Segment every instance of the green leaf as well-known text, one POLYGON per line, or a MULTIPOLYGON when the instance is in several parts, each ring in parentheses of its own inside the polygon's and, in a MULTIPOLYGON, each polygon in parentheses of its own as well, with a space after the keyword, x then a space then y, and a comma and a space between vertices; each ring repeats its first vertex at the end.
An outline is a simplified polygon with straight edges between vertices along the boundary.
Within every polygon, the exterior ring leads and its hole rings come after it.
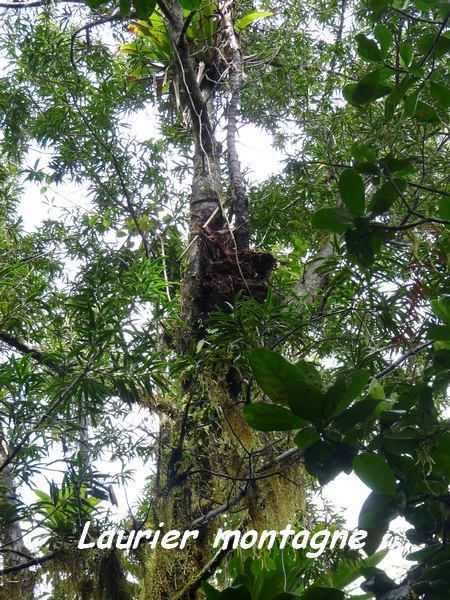
POLYGON ((304 452, 304 460, 307 471, 312 475, 318 478, 320 484, 325 485, 337 476, 342 471, 350 472, 352 465, 353 453, 342 444, 329 441, 319 441, 306 448, 304 452))
POLYGON ((394 107, 400 102, 407 92, 417 80, 417 78, 412 76, 407 76, 398 84, 393 88, 385 102, 392 104, 394 107))
POLYGON ((380 49, 381 55, 384 59, 386 57, 390 48, 392 44, 393 39, 393 35, 388 27, 378 22, 374 30, 374 34, 380 45, 380 49))
POLYGON ((428 332, 428 338, 434 341, 450 341, 450 325, 434 325, 429 327, 428 332))
POLYGON ((407 116, 413 117, 415 114, 417 108, 419 95, 421 90, 417 90, 417 91, 404 98, 404 111, 407 116))
POLYGON ((275 402, 288 404, 292 412, 299 417, 311 422, 320 422, 323 416, 322 414, 324 397, 320 389, 312 380, 309 365, 300 363, 294 365, 290 363, 277 353, 262 349, 258 349, 249 353, 249 361, 254 377, 264 392, 275 402))
POLYGON ((346 85, 343 89, 343 96, 349 103, 355 106, 363 106, 372 102, 377 99, 390 94, 392 88, 389 86, 374 82, 361 82, 346 85))
POLYGON ((446 220, 450 220, 450 198, 440 198, 439 201, 439 214, 440 218, 446 220))
POLYGON ((417 101, 416 110, 414 114, 414 118, 419 121, 428 123, 429 122, 439 122, 440 120, 439 116, 433 106, 421 101, 417 101))
POLYGON ((369 387, 368 393, 370 397, 380 400, 384 400, 386 396, 383 388, 379 381, 374 377, 371 381, 369 387))
POLYGON ((200 5, 202 1, 203 0, 180 0, 180 3, 183 8, 189 11, 191 11, 197 9, 200 5))
POLYGON ((268 17, 273 16, 273 13, 270 11, 256 11, 258 12, 253 12, 246 15, 238 20, 235 24, 235 28, 239 30, 243 30, 256 21, 268 17))
POLYGON ((249 363, 254 377, 257 382, 265 394, 270 397, 272 401, 284 404, 288 404, 288 394, 289 382, 292 378, 294 373, 294 366, 283 358, 279 353, 274 352, 263 349, 258 349, 249 353, 249 363))
POLYGON ((330 387, 326 393, 326 409, 327 415, 334 416, 339 414, 344 410, 356 399, 360 396, 368 381, 369 377, 369 371, 365 370, 358 370, 348 375, 338 378, 336 382, 330 387))
POLYGON ((372 265, 382 245, 384 239, 388 239, 393 234, 381 230, 371 231, 368 226, 368 223, 361 223, 356 223, 357 227, 346 232, 345 237, 347 251, 350 257, 363 267, 368 269, 372 265))
POLYGON ((323 414, 324 396, 319 388, 305 379, 298 378, 296 383, 294 380, 289 390, 289 406, 293 413, 305 420, 314 423, 320 423, 323 419, 323 414))
MULTIPOLYGON (((222 591, 219 596, 220 600, 252 600, 247 584, 240 584, 238 585, 234 585, 222 591)), ((211 600, 216 600, 217 597, 211 596, 211 600)))
POLYGON ((368 4, 370 9, 373 11, 382 11, 386 9, 390 4, 389 0, 369 0, 368 4))
POLYGON ((344 432, 351 430, 356 425, 365 422, 374 412, 381 401, 380 399, 371 398, 367 398, 357 402, 334 419, 333 423, 336 428, 341 431, 344 432))
POLYGON ((400 47, 399 53, 404 66, 408 67, 411 65, 413 56, 413 49, 411 43, 407 42, 404 42, 400 47))
POLYGON ((202 586, 202 590, 205 594, 206 600, 220 600, 221 598, 221 592, 215 589, 210 583, 206 581, 202 581, 201 586, 202 586))
POLYGON ((447 585, 445 589, 447 593, 450 591, 448 586, 450 583, 450 560, 446 560, 436 565, 431 566, 425 570, 422 574, 420 578, 421 581, 442 582, 446 582, 447 585))
POLYGON ((376 164, 377 160, 377 155, 373 150, 368 144, 362 143, 353 142, 351 145, 351 153, 355 160, 361 162, 368 162, 376 164))
POLYGON ((244 415, 247 422, 252 428, 261 431, 289 431, 294 429, 298 429, 305 425, 304 420, 296 416, 288 409, 282 406, 261 402, 257 402, 246 406, 244 409, 244 415))
POLYGON ((369 205, 368 209, 372 216, 376 216, 387 212, 395 201, 399 196, 399 192, 401 193, 405 189, 406 183, 402 180, 395 179, 394 182, 389 181, 383 184, 373 195, 369 205))
POLYGON ((121 16, 126 17, 130 14, 131 8, 132 3, 131 0, 119 0, 119 8, 120 14, 121 16))
MULTIPOLYGON (((441 298, 433 300, 430 303, 432 309, 434 314, 440 319, 446 323, 450 324, 450 299, 444 296, 441 297, 441 298)), ((450 210, 450 198, 448 202, 450 210)))
POLYGON ((364 549, 367 554, 372 554, 376 551, 380 544, 384 535, 388 529, 390 521, 396 516, 397 512, 395 507, 394 500, 391 496, 382 495, 372 492, 365 501, 360 512, 358 522, 358 528, 367 532, 367 536, 364 549))
POLYGON ((450 558, 450 544, 442 545, 444 544, 434 544, 432 545, 413 552, 406 555, 406 560, 410 561, 421 562, 425 560, 430 561, 433 559, 446 560, 444 559, 450 558))
POLYGON ((314 427, 307 427, 300 430, 295 436, 294 440, 297 446, 303 451, 308 447, 321 440, 320 439, 319 435, 314 427))
MULTIPOLYGON (((397 158, 391 154, 388 154, 379 161, 380 165, 387 174, 388 178, 391 174, 398 172, 400 174, 410 174, 414 173, 414 166, 410 159, 406 158, 397 158)), ((399 180, 395 180, 396 187, 403 191, 406 187, 405 181, 399 180)))
POLYGON ((106 4, 108 0, 85 0, 86 5, 90 8, 94 8, 95 9, 99 7, 104 4, 106 4))
POLYGON ((345 593, 342 591, 335 588, 318 587, 314 587, 309 589, 300 596, 301 600, 343 600, 345 597, 345 593))
POLYGON ((311 222, 313 227, 317 229, 321 229, 330 230, 336 233, 343 234, 350 227, 353 225, 353 216, 349 211, 343 208, 329 208, 325 207, 320 209, 313 214, 311 222))
POLYGON ((364 183, 358 172, 353 169, 345 169, 340 175, 338 185, 339 190, 342 200, 353 215, 358 216, 364 214, 365 204, 365 192, 364 183))
POLYGON ((357 42, 357 51, 360 57, 367 61, 372 62, 377 62, 382 60, 382 55, 380 50, 378 46, 374 41, 369 39, 363 34, 357 34, 355 38, 357 42))
POLYGON ((145 20, 149 18, 153 13, 156 7, 157 1, 155 0, 132 0, 138 18, 145 20))
POLYGON ((432 97, 445 112, 450 106, 450 89, 443 85, 439 83, 435 82, 430 82, 430 93, 432 97))
POLYGON ((374 175, 378 175, 379 173, 379 169, 376 163, 369 162, 365 161, 366 162, 356 162, 354 163, 354 167, 356 171, 363 174, 374 175))
POLYGON ((394 473, 386 461, 384 457, 375 454, 366 453, 358 455, 354 460, 353 465, 354 471, 361 480, 376 493, 389 496, 394 496, 396 492, 396 481, 394 473))
POLYGON ((417 47, 420 53, 424 54, 428 54, 430 50, 434 49, 432 53, 435 59, 441 58, 443 56, 448 52, 450 52, 450 39, 444 35, 440 35, 437 39, 436 33, 428 33, 423 36, 418 40, 417 47))

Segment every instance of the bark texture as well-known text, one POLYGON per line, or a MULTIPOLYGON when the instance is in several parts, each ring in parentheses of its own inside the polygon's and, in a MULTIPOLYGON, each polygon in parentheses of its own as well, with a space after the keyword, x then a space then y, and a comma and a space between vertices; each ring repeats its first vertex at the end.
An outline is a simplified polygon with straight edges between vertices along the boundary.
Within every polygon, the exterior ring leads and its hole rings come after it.
MULTIPOLYGON (((199 598, 201 582, 226 556, 214 557, 211 553, 211 540, 218 525, 216 517, 205 518, 221 505, 217 518, 226 511, 228 499, 234 497, 237 504, 246 497, 249 518, 255 518, 262 501, 261 491, 253 480, 241 482, 239 477, 257 444, 254 434, 242 417, 242 383, 239 372, 225 359, 221 364, 211 365, 210 369, 201 367, 181 380, 179 404, 184 407, 177 419, 162 421, 153 513, 153 523, 165 522, 164 529, 189 529, 194 522, 200 530, 199 538, 184 551, 166 551, 159 549, 151 553, 147 564, 143 598, 155 600, 193 600, 199 598)), ((185 21, 178 0, 167 0, 160 5, 165 18, 173 50, 178 83, 185 98, 195 138, 194 173, 189 203, 190 226, 180 310, 185 327, 176 344, 177 354, 188 353, 197 342, 206 336, 206 328, 209 316, 214 309, 232 304, 237 293, 242 292, 261 302, 266 298, 269 276, 275 264, 272 254, 252 251, 249 247, 248 203, 236 147, 237 117, 242 75, 241 49, 232 24, 232 2, 226 3, 220 11, 223 32, 222 49, 229 50, 230 96, 227 111, 227 154, 223 157, 221 148, 215 137, 214 80, 209 79, 202 84, 197 78, 185 35, 189 17, 185 21), (231 198, 225 197, 222 163, 227 162, 231 198)), ((217 63, 206 66, 206 72, 214 72, 220 76, 220 58, 212 56, 217 63)))
MULTIPOLYGON (((0 529, 0 546, 2 550, 1 554, 4 568, 14 567, 24 562, 31 557, 30 553, 24 542, 22 529, 14 508, 17 504, 17 497, 11 465, 7 465, 0 475, 0 507, 6 523, 0 529)), ((34 589, 35 581, 33 573, 27 569, 3 578, 0 584, 0 598, 24 600, 32 600, 34 596, 34 589)), ((4 462, 8 455, 8 450, 0 436, 0 463, 4 462)))

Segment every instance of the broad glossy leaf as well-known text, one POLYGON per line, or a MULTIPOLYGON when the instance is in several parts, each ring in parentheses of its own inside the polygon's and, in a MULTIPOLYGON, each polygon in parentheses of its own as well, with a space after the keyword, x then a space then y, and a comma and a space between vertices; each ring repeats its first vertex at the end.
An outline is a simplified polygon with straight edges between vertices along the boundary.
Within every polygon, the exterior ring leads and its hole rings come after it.
POLYGON ((155 0, 132 0, 134 8, 135 8, 138 19, 148 19, 153 13, 156 7, 157 1, 155 0))
POLYGON ((381 57, 385 58, 392 44, 393 39, 393 35, 389 28, 385 25, 379 22, 374 29, 374 34, 380 45, 381 57))
POLYGON ((377 160, 377 155, 374 151, 368 144, 362 143, 353 142, 351 145, 351 153, 355 160, 361 162, 368 162, 376 164, 377 160))
POLYGON ((373 11, 381 11, 387 8, 390 4, 389 0, 369 0, 368 4, 370 9, 373 11))
POLYGON ((407 42, 404 42, 400 47, 399 53, 403 63, 405 66, 409 67, 411 64, 413 56, 413 49, 411 43, 407 42))
POLYGON ((382 55, 380 49, 376 43, 368 38, 363 34, 357 34, 355 38, 357 42, 357 51, 361 58, 367 61, 374 62, 378 62, 382 60, 382 55))
POLYGON ((443 110, 447 110, 450 105, 450 89, 444 85, 435 81, 430 82, 430 90, 431 96, 439 105, 443 110))
POLYGON ((428 33, 423 36, 418 40, 417 47, 419 51, 423 54, 427 54, 433 47, 434 51, 433 53, 435 58, 440 58, 450 51, 450 39, 447 32, 441 35, 436 39, 436 33, 428 33))
POLYGON ((335 588, 317 587, 313 587, 308 590, 300 596, 301 600, 343 600, 345 597, 345 593, 342 591, 335 588))
POLYGON ((320 439, 319 435, 314 427, 307 427, 300 430, 295 436, 294 440, 297 446, 303 451, 308 447, 321 440, 320 439))
POLYGON ((318 478, 321 485, 325 485, 337 476, 341 471, 350 472, 352 466, 353 454, 351 451, 341 444, 329 441, 319 441, 306 449, 304 455, 305 467, 310 474, 318 478))
POLYGON ((382 495, 372 492, 365 501, 362 507, 359 515, 358 526, 359 529, 367 531, 368 535, 366 541, 364 549, 367 554, 371 554, 375 552, 379 546, 389 526, 390 521, 396 516, 397 512, 395 506, 394 499, 390 496, 382 495))
POLYGON ((374 82, 360 82, 356 84, 355 83, 349 84, 343 88, 343 94, 345 99, 351 104, 355 106, 363 106, 391 93, 392 89, 390 86, 374 82))
POLYGON ((396 84, 390 93, 386 100, 386 104, 391 104, 394 108, 400 102, 408 91, 414 84, 417 80, 417 78, 413 76, 406 76, 400 83, 396 84))
POLYGON ((365 204, 365 192, 364 183, 358 172, 353 169, 344 169, 339 177, 338 188, 343 202, 353 215, 358 216, 364 214, 365 204))
POLYGON ((288 409, 282 406, 278 405, 261 402, 255 402, 245 407, 244 412, 245 418, 248 424, 253 428, 260 431, 288 431, 302 427, 306 422, 295 415, 288 409))
POLYGON ((336 417, 333 422, 334 425, 339 431, 346 432, 352 429, 355 425, 366 422, 374 413, 375 410, 382 400, 373 398, 365 398, 365 399, 358 401, 345 411, 336 417))
POLYGON ((235 24, 235 28, 240 30, 244 29, 250 25, 258 20, 272 16, 274 14, 270 11, 257 11, 248 14, 238 20, 235 24))
POLYGON ((370 373, 366 370, 358 370, 348 375, 340 377, 337 380, 326 392, 326 408, 327 416, 333 416, 337 415, 343 411, 355 400, 360 396, 368 381, 370 373))
POLYGON ((197 9, 200 5, 202 0, 180 0, 180 2, 181 6, 187 10, 191 11, 197 9))
POLYGON ((215 589, 210 583, 206 581, 202 581, 202 590, 205 594, 206 598, 206 600, 220 600, 221 596, 221 592, 220 591, 215 589))
POLYGON ((450 107, 450 89, 443 85, 439 83, 435 82, 430 82, 430 93, 433 99, 438 103, 441 108, 445 111, 450 107))
POLYGON ((104 4, 107 4, 108 0, 85 0, 86 5, 90 8, 97 8, 104 4))
POLYGON ((120 0, 119 3, 119 8, 121 16, 125 17, 129 15, 131 10, 132 2, 131 0, 120 0))
POLYGON ((389 181, 385 183, 376 191, 372 197, 368 207, 369 212, 374 216, 382 214, 388 211, 399 196, 404 190, 406 185, 404 181, 400 180, 394 180, 393 182, 389 181))
POLYGON ((408 116, 413 117, 415 113, 417 108, 418 100, 420 94, 420 90, 416 90, 415 92, 409 95, 404 97, 404 113, 408 116))
MULTIPOLYGON (((450 323, 450 298, 442 295, 439 299, 433 300, 430 303, 432 309, 434 314, 440 319, 446 323, 450 323)), ((449 215, 450 213, 450 197, 447 201, 449 208, 449 215)))
POLYGON ((450 198, 440 198, 439 201, 439 216, 441 219, 450 220, 450 198))
POLYGON ((265 394, 269 396, 272 401, 284 404, 288 404, 288 394, 289 382, 293 377, 295 373, 294 366, 283 358, 279 353, 274 352, 263 349, 258 349, 249 353, 249 361, 252 372, 255 379, 265 394))
POLYGON ((254 377, 263 390, 273 401, 288 404, 293 413, 303 419, 313 422, 320 422, 322 418, 323 405, 324 397, 319 387, 311 381, 311 374, 308 366, 304 367, 301 363, 294 365, 285 360, 282 356, 275 352, 260 349, 249 353, 249 361, 254 377))
MULTIPOLYGON (((450 584, 450 559, 439 563, 428 568, 424 571, 420 578, 421 581, 441 582, 445 582, 447 585, 450 584)), ((446 592, 450 591, 448 587, 446 592)))
MULTIPOLYGON (((411 160, 407 158, 397 158, 391 154, 388 155, 380 159, 379 163, 382 168, 386 174, 390 177, 391 174, 396 173, 400 175, 412 174, 415 170, 414 166, 411 160)), ((395 180, 396 188, 399 188, 402 192, 406 186, 404 181, 400 180, 395 180)))
POLYGON ((428 338, 437 341, 450 341, 450 325, 434 325, 429 327, 428 332, 428 338))
POLYGON ((450 558, 450 544, 445 545, 441 544, 434 544, 432 545, 413 552, 406 555, 405 559, 411 561, 420 562, 426 560, 432 562, 439 562, 450 558))
POLYGON ((390 496, 394 496, 396 492, 396 481, 394 473, 383 456, 369 453, 359 454, 354 460, 353 465, 354 471, 361 480, 376 493, 390 496))
POLYGON ((416 107, 415 113, 414 114, 414 118, 419 121, 427 123, 430 122, 439 122, 440 120, 439 116, 434 107, 422 101, 418 101, 416 107))
POLYGON ((353 225, 353 216, 349 211, 343 208, 332 208, 324 207, 315 212, 311 221, 313 227, 317 229, 323 229, 332 231, 340 234, 345 233, 346 230, 353 225))

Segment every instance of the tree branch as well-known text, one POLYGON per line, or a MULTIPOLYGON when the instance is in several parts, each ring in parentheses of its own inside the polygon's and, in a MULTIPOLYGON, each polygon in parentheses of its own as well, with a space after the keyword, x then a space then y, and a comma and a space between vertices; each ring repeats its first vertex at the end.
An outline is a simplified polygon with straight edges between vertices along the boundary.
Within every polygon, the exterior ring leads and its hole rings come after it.
POLYGON ((227 118, 227 135, 228 165, 233 201, 233 208, 235 226, 234 233, 237 249, 249 248, 249 206, 248 197, 244 187, 242 173, 236 145, 238 107, 243 75, 243 67, 241 49, 234 28, 232 20, 232 13, 233 1, 225 5, 222 17, 231 54, 231 95, 226 112, 227 118))
POLYGON ((166 20, 167 29, 174 54, 175 64, 179 78, 187 97, 188 106, 195 134, 199 145, 206 157, 213 156, 216 151, 212 127, 209 116, 207 106, 194 70, 192 59, 186 39, 180 2, 169 0, 168 3, 164 0, 158 3, 166 20))
MULTIPOLYGON (((0 2, 0 8, 11 9, 23 9, 37 7, 46 7, 52 4, 51 0, 33 0, 29 2, 22 2, 18 1, 14 2, 0 2)), ((85 0, 63 0, 64 3, 69 4, 85 4, 85 0)))
POLYGON ((411 357, 416 355, 433 344, 432 340, 424 342, 418 346, 402 356, 393 363, 375 375, 373 376, 377 379, 381 379, 396 369, 400 365, 404 362, 411 357))
POLYGON ((75 390, 90 368, 93 357, 91 357, 91 360, 88 360, 84 368, 59 397, 54 400, 46 411, 26 433, 14 447, 4 460, 0 466, 0 473, 6 468, 23 448, 32 434, 38 430, 39 428, 55 411, 75 390))
POLYGON ((20 339, 6 332, 0 332, 0 340, 8 346, 24 355, 31 355, 32 357, 37 363, 50 369, 56 373, 61 375, 67 373, 68 368, 58 363, 51 358, 50 358, 42 351, 27 345, 20 339))
POLYGON ((0 576, 16 573, 17 572, 37 565, 41 565, 57 557, 57 553, 53 552, 48 554, 44 556, 35 558, 25 563, 21 563, 17 565, 5 568, 0 571, 0 576))
MULTIPOLYGON (((236 495, 232 497, 225 503, 210 511, 201 517, 195 520, 191 524, 191 528, 196 529, 206 524, 217 517, 227 512, 231 508, 235 506, 244 498, 247 493, 251 483, 252 475, 250 475, 244 486, 239 491, 236 495)), ((302 455, 299 448, 295 447, 281 454, 274 459, 265 463, 255 470, 252 476, 263 473, 263 472, 288 460, 294 460, 302 455)))
POLYGON ((222 548, 194 577, 191 581, 186 584, 180 591, 173 596, 172 600, 181 600, 185 598, 192 597, 191 594, 200 588, 202 582, 210 578, 215 572, 226 556, 230 554, 233 548, 222 548))

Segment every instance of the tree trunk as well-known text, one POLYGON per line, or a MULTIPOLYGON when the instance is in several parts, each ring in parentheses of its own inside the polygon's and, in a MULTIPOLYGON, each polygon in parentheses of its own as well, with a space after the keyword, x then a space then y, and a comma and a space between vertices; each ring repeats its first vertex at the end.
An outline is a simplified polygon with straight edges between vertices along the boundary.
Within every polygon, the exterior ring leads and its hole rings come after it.
MULTIPOLYGON (((244 421, 242 409, 242 381, 236 369, 225 360, 218 366, 200 367, 181 381, 180 403, 185 409, 175 421, 162 422, 153 518, 154 526, 164 523, 164 529, 190 530, 192 523, 199 522, 199 538, 184 550, 164 550, 159 547, 149 554, 143 597, 147 600, 192 600, 198 598, 201 580, 208 577, 226 553, 212 557, 211 542, 218 524, 215 518, 202 519, 218 505, 226 506, 233 494, 236 504, 246 497, 248 514, 240 519, 262 524, 260 507, 263 502, 270 502, 255 480, 240 481, 239 474, 252 468, 252 451, 264 449, 264 443, 244 421), (224 477, 217 477, 218 472, 224 473, 224 477)), ((237 113, 242 73, 241 53, 231 18, 232 3, 225 4, 222 15, 224 29, 231 52, 231 95, 227 112, 227 158, 231 195, 229 203, 222 197, 221 149, 214 135, 214 84, 203 89, 197 80, 185 36, 185 28, 178 0, 161 4, 173 48, 179 84, 185 96, 195 137, 194 172, 190 202, 190 226, 184 278, 181 289, 180 314, 188 329, 183 329, 173 349, 179 354, 191 353, 199 340, 206 337, 207 321, 212 310, 232 304, 236 293, 242 291, 259 302, 266 298, 269 276, 274 266, 274 258, 268 253, 249 250, 248 198, 244 186, 236 148, 237 113), (229 222, 234 215, 234 232, 229 222)), ((271 487, 264 478, 267 493, 278 496, 283 485, 271 487)), ((293 508, 288 509, 291 518, 293 508)))
MULTIPOLYGON (((7 465, 0 475, 0 506, 5 522, 0 530, 0 544, 4 568, 15 567, 30 558, 30 553, 23 541, 23 532, 15 512, 17 504, 17 498, 11 465, 7 465), (12 513, 7 516, 8 511, 12 513)), ((16 575, 12 574, 5 578, 0 585, 0 597, 10 599, 33 600, 35 580, 33 573, 28 569, 19 571, 16 575)), ((5 461, 8 455, 8 450, 0 436, 0 464, 5 461)))

